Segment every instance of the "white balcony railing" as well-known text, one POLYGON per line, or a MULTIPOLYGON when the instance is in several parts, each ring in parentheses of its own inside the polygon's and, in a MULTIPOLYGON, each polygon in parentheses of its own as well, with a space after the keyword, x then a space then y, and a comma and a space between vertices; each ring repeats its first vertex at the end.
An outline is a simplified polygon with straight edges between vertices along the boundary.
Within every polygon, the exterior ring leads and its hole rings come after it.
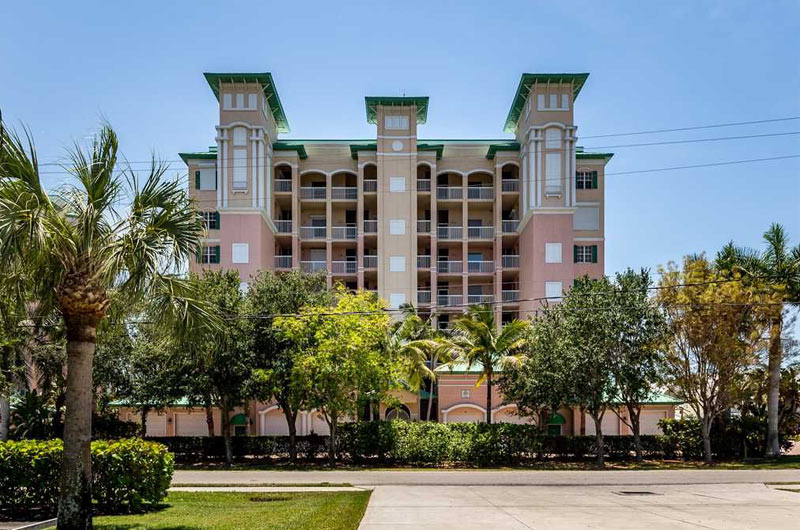
POLYGON ((493 302, 494 296, 490 294, 468 294, 468 304, 488 304, 493 302))
POLYGON ((300 187, 300 198, 306 200, 326 200, 326 187, 300 187))
POLYGON ((275 257, 275 268, 280 269, 290 269, 292 266, 292 255, 280 255, 275 257))
POLYGON ((462 305, 463 301, 463 296, 459 294, 458 295, 444 294, 438 294, 437 297, 437 305, 446 307, 462 305))
POLYGON ((292 232, 292 220, 274 220, 274 222, 277 232, 283 234, 287 234, 292 232))
POLYGON ((441 225, 437 227, 437 238, 444 240, 451 240, 462 239, 462 226, 441 226, 441 225))
POLYGON ((417 305, 429 305, 431 302, 431 290, 418 290, 417 295, 417 305))
POLYGON ((375 179, 365 179, 363 182, 363 188, 365 193, 373 193, 377 192, 377 180, 375 179))
POLYGON ((519 180, 506 179, 502 181, 502 192, 519 192, 519 180))
POLYGON ((502 266, 504 269, 509 268, 519 268, 520 262, 520 255, 502 255, 502 266))
POLYGON ((353 240, 357 238, 357 226, 332 226, 332 239, 339 240, 353 240))
POLYGON ((331 261, 331 272, 334 274, 356 274, 357 270, 357 262, 353 260, 354 261, 331 261))
POLYGON ((331 190, 331 196, 332 200, 357 200, 358 195, 358 191, 356 187, 333 187, 331 190))
POLYGON ((462 261, 439 260, 437 263, 437 269, 438 273, 444 274, 451 273, 461 273, 463 270, 463 266, 462 261))
POLYGON ((467 262, 467 271, 471 273, 493 273, 495 268, 494 261, 475 261, 471 260, 467 262))
POLYGON ((306 273, 313 273, 323 271, 325 271, 327 267, 327 263, 324 261, 301 261, 300 263, 302 271, 306 273))
POLYGON ((274 182, 274 188, 275 192, 292 192, 292 179, 275 179, 274 182))
POLYGON ((308 240, 317 240, 326 238, 326 227, 314 226, 304 226, 300 228, 300 238, 308 240))
POLYGON ((516 233, 518 229, 519 224, 519 220, 502 220, 502 229, 503 233, 516 233))
POLYGON ((431 180, 429 179, 418 179, 417 182, 417 191, 424 192, 429 192, 431 189, 431 180))
POLYGON ((468 234, 468 239, 493 239, 495 234, 493 226, 473 226, 467 228, 468 234))
POLYGON ((431 266, 431 255, 417 255, 417 269, 429 269, 431 266))
POLYGON ((468 199, 475 200, 492 200, 494 197, 494 191, 493 187, 486 187, 482 186, 478 187, 474 186, 472 187, 468 187, 468 199))
POLYGON ((431 229, 431 221, 429 220, 417 220, 417 232, 422 234, 426 234, 430 233, 431 229))
POLYGON ((363 223, 364 233, 369 234, 376 234, 378 227, 378 220, 364 220, 363 223))
POLYGON ((437 200, 461 200, 463 197, 463 192, 461 187, 437 187, 437 200))
POLYGON ((519 290, 502 290, 502 299, 503 303, 515 303, 519 301, 519 290))
POLYGON ((378 262, 378 255, 363 255, 363 265, 365 269, 376 269, 378 262))

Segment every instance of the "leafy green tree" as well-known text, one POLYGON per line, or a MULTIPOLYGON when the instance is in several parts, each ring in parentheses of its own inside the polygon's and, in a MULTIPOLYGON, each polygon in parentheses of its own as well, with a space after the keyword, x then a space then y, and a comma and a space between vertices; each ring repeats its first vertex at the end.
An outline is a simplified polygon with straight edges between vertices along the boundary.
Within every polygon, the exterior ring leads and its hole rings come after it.
POLYGON ((250 391, 254 398, 267 402, 274 399, 280 407, 285 417, 289 433, 290 459, 295 462, 297 456, 296 441, 296 421, 299 411, 307 405, 307 395, 299 381, 300 377, 297 366, 297 351, 293 344, 274 324, 275 316, 299 313, 305 306, 327 306, 331 302, 324 275, 303 275, 299 271, 285 272, 262 271, 253 279, 246 297, 245 310, 248 317, 244 322, 247 344, 252 352, 254 370, 250 382, 250 391))
POLYGON ((185 327, 208 314, 200 305, 193 303, 188 284, 171 273, 194 255, 203 232, 201 219, 179 181, 164 179, 165 168, 154 161, 142 183, 130 172, 117 172, 118 139, 113 130, 105 125, 86 150, 78 146, 71 150, 68 170, 75 178, 52 195, 42 186, 36 152, 30 137, 25 140, 4 128, 0 134, 0 264, 5 271, 25 269, 36 280, 31 298, 46 306, 55 306, 64 320, 68 369, 64 447, 60 485, 58 527, 64 529, 91 527, 91 462, 89 449, 93 404, 92 367, 97 329, 109 308, 111 292, 118 291, 120 300, 129 305, 144 299, 161 320, 174 322, 185 327), (127 208, 117 208, 126 199, 131 202, 127 208))
POLYGON ((521 363, 521 355, 527 323, 518 319, 500 327, 495 320, 493 307, 486 305, 474 305, 469 307, 465 315, 458 317, 455 321, 452 341, 453 351, 457 352, 457 358, 469 366, 478 365, 483 370, 475 386, 487 382, 486 423, 491 423, 492 397, 495 368, 505 369, 521 363))

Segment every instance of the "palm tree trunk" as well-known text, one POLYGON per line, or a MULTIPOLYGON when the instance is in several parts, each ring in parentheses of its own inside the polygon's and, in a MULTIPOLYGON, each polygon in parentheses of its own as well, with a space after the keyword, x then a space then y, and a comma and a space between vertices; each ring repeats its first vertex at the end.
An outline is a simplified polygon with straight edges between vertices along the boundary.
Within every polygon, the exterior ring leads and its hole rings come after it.
POLYGON ((76 317, 65 317, 67 332, 67 364, 66 407, 64 433, 64 446, 60 477, 60 488, 58 508, 58 529, 63 530, 82 530, 92 527, 92 483, 90 450, 92 410, 92 366, 95 349, 96 329, 99 319, 93 316, 80 315, 76 317))
POLYGON ((0 441, 4 441, 8 440, 10 423, 9 419, 10 413, 10 401, 8 395, 2 395, 0 398, 0 441))
POLYGON ((780 457, 779 421, 780 378, 781 374, 782 348, 781 336, 782 332, 782 315, 779 314, 772 322, 770 330, 770 339, 768 359, 768 424, 766 457, 780 457))
MULTIPOLYGON (((432 406, 433 402, 434 392, 436 389, 436 380, 431 378, 430 383, 429 396, 428 400, 427 409, 426 421, 431 421, 431 415, 433 408, 432 406)), ((431 360, 431 371, 435 372, 437 365, 438 360, 438 356, 433 356, 431 360)), ((438 414, 437 417, 438 420, 438 414)))
POLYGON ((487 389, 486 412, 486 424, 492 424, 491 412, 492 408, 492 371, 489 371, 487 375, 487 389))

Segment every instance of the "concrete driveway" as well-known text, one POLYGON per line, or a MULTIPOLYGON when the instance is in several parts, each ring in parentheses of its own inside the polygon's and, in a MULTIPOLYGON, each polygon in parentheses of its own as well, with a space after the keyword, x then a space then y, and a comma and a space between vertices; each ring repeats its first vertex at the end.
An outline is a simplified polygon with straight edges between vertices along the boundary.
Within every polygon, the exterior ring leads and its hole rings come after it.
POLYGON ((761 484, 694 484, 690 485, 602 486, 376 486, 359 530, 423 529, 494 530, 556 529, 560 530, 589 528, 614 530, 637 529, 657 530, 666 529, 795 529, 800 527, 800 493, 780 491, 761 484))

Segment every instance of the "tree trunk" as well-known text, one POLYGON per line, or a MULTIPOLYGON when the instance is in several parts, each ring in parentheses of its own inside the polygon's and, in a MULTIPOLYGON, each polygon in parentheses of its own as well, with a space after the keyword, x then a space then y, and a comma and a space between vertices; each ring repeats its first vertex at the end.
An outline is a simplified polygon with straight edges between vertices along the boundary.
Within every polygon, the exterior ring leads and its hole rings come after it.
POLYGON ((782 327, 782 316, 780 315, 771 322, 768 361, 768 428, 767 435, 766 456, 776 458, 780 456, 779 426, 779 409, 781 365, 782 357, 782 345, 781 341, 782 327))
POLYGON ((296 420, 298 412, 296 411, 292 411, 287 408, 282 408, 282 410, 286 419, 289 433, 289 442, 290 462, 295 463, 297 459, 296 434, 296 420))
POLYGON ((596 462, 598 467, 603 468, 604 466, 604 437, 602 431, 602 418, 594 415, 592 415, 595 424, 596 436, 596 452, 597 450, 596 462))
POLYGON ((0 441, 4 441, 8 440, 10 424, 10 401, 8 395, 2 395, 0 398, 0 441))
POLYGON ((336 460, 337 445, 336 443, 337 429, 337 423, 338 417, 332 414, 329 421, 329 429, 330 433, 329 440, 329 449, 328 454, 329 460, 329 464, 332 468, 335 464, 336 460))
POLYGON ((431 389, 429 393, 428 403, 427 404, 426 421, 431 421, 431 417, 433 408, 433 397, 434 387, 432 382, 431 387, 431 389))
POLYGON ((146 437, 147 431, 147 418, 149 411, 149 407, 143 406, 141 410, 141 436, 142 438, 146 437))
POLYGON ((61 530, 80 530, 92 528, 92 483, 90 445, 91 441, 92 403, 92 366, 95 349, 96 329, 99 319, 94 316, 81 315, 72 317, 65 317, 67 332, 67 368, 66 403, 63 458, 61 464, 57 527, 61 530))
POLYGON ((233 460, 231 436, 230 431, 230 411, 227 400, 223 398, 221 409, 221 426, 224 443, 225 452, 226 466, 232 465, 233 460))
POLYGON ((212 438, 215 434, 214 429, 214 424, 213 411, 210 405, 208 403, 205 407, 206 420, 207 426, 208 436, 212 438))
POLYGON ((632 406, 628 406, 628 412, 634 439, 636 459, 640 463, 643 459, 643 452, 641 443, 640 428, 640 420, 641 408, 632 406))
MULTIPOLYGON (((431 416, 433 408, 433 404, 434 392, 438 390, 436 387, 436 382, 435 378, 430 380, 429 396, 428 400, 427 409, 426 421, 431 421, 431 416)), ((434 374, 437 367, 438 361, 438 356, 433 356, 431 360, 431 370, 434 374)), ((438 420, 438 413, 437 418, 438 420)))
POLYGON ((711 464, 713 460, 712 459, 711 443, 710 436, 711 422, 707 418, 703 418, 701 422, 701 430, 703 439, 704 457, 704 462, 707 464, 711 464))
POLYGON ((490 370, 487 375, 487 388, 486 411, 486 423, 491 425, 492 421, 491 415, 492 407, 492 373, 490 370))

